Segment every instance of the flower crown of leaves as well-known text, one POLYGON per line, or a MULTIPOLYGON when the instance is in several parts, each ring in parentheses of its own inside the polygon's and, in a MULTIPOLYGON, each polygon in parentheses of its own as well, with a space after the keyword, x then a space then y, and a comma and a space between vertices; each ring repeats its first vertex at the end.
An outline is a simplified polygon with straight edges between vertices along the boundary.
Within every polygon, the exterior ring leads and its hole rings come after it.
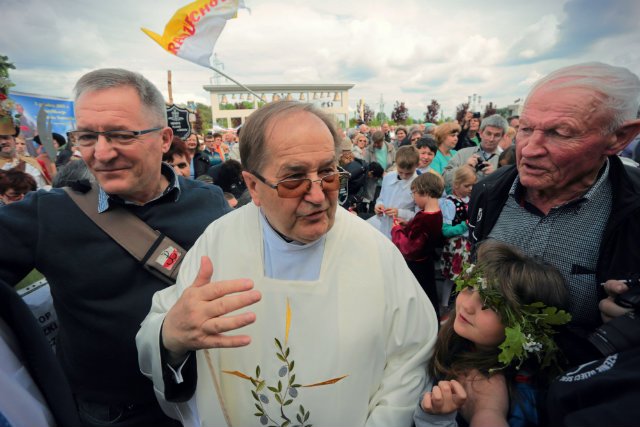
POLYGON ((528 358, 535 357, 542 368, 557 366, 557 354, 559 350, 552 336, 556 333, 555 327, 568 323, 571 319, 571 315, 565 311, 539 302, 514 307, 507 302, 503 294, 485 278, 480 267, 470 264, 465 264, 461 273, 454 278, 457 293, 467 288, 471 288, 479 293, 484 305, 499 314, 505 327, 505 339, 499 346, 500 352, 497 360, 502 366, 491 371, 499 370, 512 366, 517 370, 528 358))

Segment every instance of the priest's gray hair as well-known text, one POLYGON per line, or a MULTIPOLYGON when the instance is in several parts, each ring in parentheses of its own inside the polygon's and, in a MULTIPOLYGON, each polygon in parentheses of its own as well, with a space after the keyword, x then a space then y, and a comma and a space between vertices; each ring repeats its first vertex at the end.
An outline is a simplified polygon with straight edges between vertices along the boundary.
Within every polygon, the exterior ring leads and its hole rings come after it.
POLYGON ((282 116, 293 114, 304 111, 315 115, 326 125, 332 136, 337 160, 341 145, 341 138, 338 133, 336 128, 335 121, 332 117, 322 111, 311 103, 303 103, 296 101, 285 101, 283 100, 270 103, 262 107, 250 115, 243 126, 240 135, 239 149, 243 169, 250 172, 253 171, 260 173, 265 165, 268 154, 266 151, 266 142, 268 138, 267 131, 270 127, 271 122, 282 116))
POLYGON ((604 129, 605 133, 615 132, 627 120, 636 118, 638 110, 640 93, 640 78, 626 68, 614 66, 598 62, 588 62, 565 67, 557 70, 544 77, 535 83, 531 91, 530 95, 544 86, 544 90, 567 88, 582 88, 593 91, 602 104, 598 109, 609 115, 604 129))
POLYGON ((92 71, 84 75, 79 79, 74 88, 74 98, 76 103, 84 92, 98 91, 112 88, 125 87, 131 87, 136 91, 143 106, 147 109, 155 123, 151 126, 167 126, 166 104, 163 96, 156 86, 139 73, 123 69, 113 68, 106 68, 92 71))

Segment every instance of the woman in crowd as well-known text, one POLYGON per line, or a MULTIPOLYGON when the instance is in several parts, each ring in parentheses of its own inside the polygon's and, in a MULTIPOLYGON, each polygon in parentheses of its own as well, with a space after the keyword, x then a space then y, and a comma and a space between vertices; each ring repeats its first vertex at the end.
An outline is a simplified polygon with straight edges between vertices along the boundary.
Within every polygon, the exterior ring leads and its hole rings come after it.
POLYGON ((432 169, 441 174, 449 161, 457 152, 454 148, 458 141, 458 136, 461 128, 459 124, 452 122, 447 122, 438 126, 435 132, 435 135, 438 146, 438 151, 432 163, 432 169))

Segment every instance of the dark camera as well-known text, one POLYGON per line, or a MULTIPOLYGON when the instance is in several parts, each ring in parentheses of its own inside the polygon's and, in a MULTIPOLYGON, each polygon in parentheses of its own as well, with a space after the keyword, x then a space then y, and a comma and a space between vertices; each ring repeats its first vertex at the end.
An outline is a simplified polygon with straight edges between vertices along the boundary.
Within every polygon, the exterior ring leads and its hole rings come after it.
POLYGON ((617 296, 615 300, 616 304, 622 307, 631 309, 633 310, 604 324, 594 331, 588 338, 591 343, 605 356, 633 348, 640 345, 640 275, 635 275, 630 279, 625 281, 630 290, 617 296))
POLYGON ((475 167, 476 172, 479 171, 481 171, 488 166, 482 159, 478 157, 477 160, 475 167))

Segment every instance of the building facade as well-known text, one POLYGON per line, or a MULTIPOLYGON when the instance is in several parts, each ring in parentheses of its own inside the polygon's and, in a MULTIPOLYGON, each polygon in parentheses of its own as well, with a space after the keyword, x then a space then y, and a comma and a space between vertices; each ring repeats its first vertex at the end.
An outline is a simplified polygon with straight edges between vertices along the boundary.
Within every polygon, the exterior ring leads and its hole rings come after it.
POLYGON ((246 85, 250 89, 261 96, 261 100, 246 90, 234 84, 230 85, 205 85, 203 88, 210 93, 212 115, 213 123, 228 128, 235 127, 244 122, 249 115, 264 103, 280 100, 297 100, 303 102, 310 102, 315 104, 324 111, 335 117, 337 122, 344 128, 348 127, 349 113, 349 90, 355 85, 351 84, 268 84, 246 85))

